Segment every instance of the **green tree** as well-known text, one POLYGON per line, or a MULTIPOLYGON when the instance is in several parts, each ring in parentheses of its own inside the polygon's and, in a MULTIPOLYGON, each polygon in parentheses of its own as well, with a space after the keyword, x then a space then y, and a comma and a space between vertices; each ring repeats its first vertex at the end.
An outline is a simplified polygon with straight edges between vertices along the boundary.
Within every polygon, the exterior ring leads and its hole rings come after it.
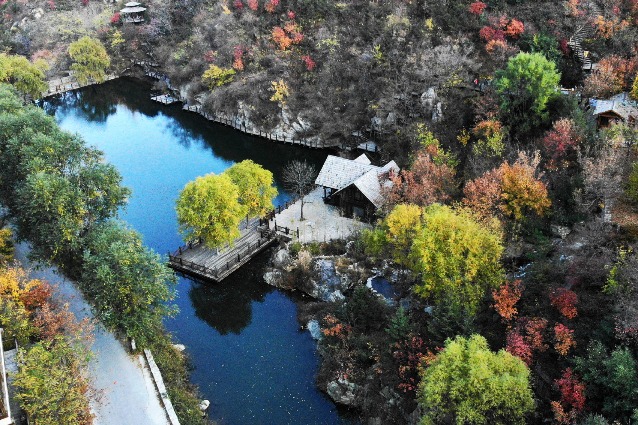
POLYGON ((512 132, 519 135, 526 134, 547 120, 549 116, 547 109, 548 103, 558 95, 558 87, 560 79, 560 74, 556 69, 555 63, 550 61, 541 53, 526 53, 522 52, 509 59, 507 66, 504 70, 497 71, 494 83, 496 90, 500 97, 500 105, 503 121, 508 126, 512 132))
POLYGON ((473 335, 468 339, 460 337, 447 341, 444 349, 429 366, 424 369, 419 390, 419 402, 425 411, 420 424, 425 425, 445 423, 468 424, 525 424, 525 415, 533 410, 534 403, 529 381, 529 371, 524 362, 502 349, 496 354, 490 350, 484 336, 473 335))
POLYGON ((0 82, 6 82, 11 84, 19 91, 34 98, 39 98, 43 92, 47 89, 47 85, 44 80, 45 76, 42 68, 30 62, 27 58, 17 55, 8 55, 4 53, 0 53, 0 82))
POLYGON ((103 82, 106 77, 106 71, 110 65, 110 59, 104 47, 99 40, 86 36, 70 44, 68 51, 70 56, 73 61, 71 68, 75 73, 76 80, 81 84, 85 84, 91 80, 97 82, 103 82))
POLYGON ((592 411, 597 411, 601 409, 606 418, 621 423, 629 423, 634 412, 638 407, 638 373, 636 361, 630 350, 625 347, 617 347, 610 354, 601 342, 595 340, 587 348, 586 356, 574 358, 575 369, 586 383, 586 395, 592 411))
POLYGON ((109 221, 96 226, 84 239, 85 245, 81 283, 84 290, 93 300, 97 315, 106 326, 125 331, 127 335, 134 338, 141 344, 147 344, 164 316, 169 316, 175 313, 175 308, 168 302, 174 298, 175 275, 166 267, 160 256, 143 245, 140 235, 119 222, 109 221))
POLYGON ((504 273, 499 261, 503 250, 501 230, 478 222, 465 210, 454 210, 450 207, 434 204, 423 211, 424 226, 414 239, 412 253, 416 266, 416 271, 421 272, 422 282, 416 285, 415 292, 423 297, 433 297, 438 301, 445 301, 458 310, 473 315, 488 289, 496 288, 503 282, 504 273))
POLYGON ((235 164, 225 171, 239 190, 239 203, 244 206, 248 217, 262 217, 274 208, 272 200, 276 197, 278 193, 277 189, 273 186, 273 174, 251 160, 246 160, 235 164))
POLYGON ((87 354, 77 346, 70 344, 64 337, 58 336, 52 341, 39 342, 28 349, 20 349, 19 356, 22 365, 15 377, 14 384, 17 388, 17 397, 21 406, 29 416, 30 421, 37 425, 87 425, 92 423, 87 394, 88 384, 82 370, 86 368, 87 354))
POLYGON ((234 241, 240 234, 238 226, 246 211, 245 207, 239 203, 239 190, 228 175, 224 174, 216 175, 211 173, 187 184, 178 197, 176 208, 180 232, 186 240, 202 238, 205 244, 213 249, 234 241))

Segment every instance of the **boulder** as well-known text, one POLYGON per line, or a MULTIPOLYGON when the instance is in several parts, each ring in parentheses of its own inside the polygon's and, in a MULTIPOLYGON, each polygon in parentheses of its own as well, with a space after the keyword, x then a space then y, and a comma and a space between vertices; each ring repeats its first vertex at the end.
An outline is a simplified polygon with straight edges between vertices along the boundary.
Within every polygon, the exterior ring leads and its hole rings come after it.
POLYGON ((277 268, 283 268, 290 264, 291 259, 290 256, 288 249, 282 248, 275 253, 273 257, 273 266, 277 268))
POLYGON ((319 323, 317 320, 313 319, 307 323, 307 328, 311 335, 313 339, 317 340, 317 341, 321 339, 322 335, 319 323))
POLYGON ((185 345, 181 344, 173 344, 173 346, 177 351, 181 352, 185 351, 186 348, 185 345))
POLYGON ((263 276, 264 281, 269 285, 277 287, 280 287, 281 285, 282 280, 283 276, 281 271, 276 269, 274 270, 270 270, 265 272, 263 276))
POLYGON ((554 236, 559 237, 563 239, 566 237, 571 233, 571 229, 569 227, 557 225, 551 225, 550 228, 551 231, 554 236))
POLYGON ((326 392, 331 398, 335 403, 340 404, 346 406, 354 406, 356 398, 356 393, 359 387, 355 384, 350 382, 345 379, 340 379, 336 381, 332 381, 328 383, 326 392))

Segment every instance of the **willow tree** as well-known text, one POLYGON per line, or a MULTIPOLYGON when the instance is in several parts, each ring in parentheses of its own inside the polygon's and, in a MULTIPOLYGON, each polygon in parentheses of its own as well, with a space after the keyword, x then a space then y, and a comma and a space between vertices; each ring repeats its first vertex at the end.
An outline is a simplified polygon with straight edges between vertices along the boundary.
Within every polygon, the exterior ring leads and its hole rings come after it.
POLYGON ((246 208, 239 202, 239 189, 226 173, 216 175, 211 173, 186 184, 178 198, 176 207, 179 229, 185 240, 201 238, 206 245, 212 248, 217 248, 231 242, 240 236, 239 224, 246 212, 246 208))
POLYGON ((110 65, 110 59, 104 47, 99 40, 85 36, 70 44, 68 51, 70 56, 73 61, 71 68, 75 73, 75 77, 78 82, 85 85, 90 80, 97 82, 103 82, 106 78, 106 71, 110 65))
POLYGON ((32 63, 25 57, 17 55, 8 55, 4 53, 0 53, 0 82, 4 82, 9 83, 22 93, 30 96, 34 98, 39 98, 42 93, 47 89, 47 85, 44 80, 45 76, 44 71, 46 67, 41 64, 36 64, 32 63))
POLYGON ((484 336, 472 335, 469 339, 459 337, 447 341, 444 349, 428 367, 424 369, 419 390, 419 402, 423 408, 424 414, 421 420, 422 425, 446 423, 486 425, 524 424, 526 415, 534 409, 534 402, 529 380, 529 370, 523 361, 501 349, 497 354, 490 350, 484 336))
POLYGON ((278 192, 273 185, 273 174, 251 160, 246 160, 235 164, 225 171, 232 181, 237 186, 239 193, 239 202, 246 210, 247 217, 262 217, 274 208, 273 199, 277 196, 278 192))
POLYGON ((425 298, 432 297, 435 301, 444 302, 460 313, 473 315, 488 289, 495 289, 503 282, 504 272, 500 263, 500 259, 503 249, 501 231, 497 226, 475 220, 469 213, 463 210, 455 210, 449 207, 435 204, 424 209, 422 230, 417 233, 414 239, 411 255, 416 266, 415 271, 421 274, 422 280, 415 288, 415 292, 425 298))

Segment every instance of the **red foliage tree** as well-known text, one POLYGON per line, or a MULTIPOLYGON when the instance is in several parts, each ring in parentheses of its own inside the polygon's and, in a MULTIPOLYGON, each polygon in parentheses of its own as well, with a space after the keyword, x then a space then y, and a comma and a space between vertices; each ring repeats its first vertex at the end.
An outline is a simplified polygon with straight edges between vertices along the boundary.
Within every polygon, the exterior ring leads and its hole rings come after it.
POLYGON ((316 63, 312 58, 310 55, 305 55, 301 57, 301 58, 305 65, 307 71, 312 71, 316 67, 316 63))
POLYGON ((50 300, 53 290, 52 286, 46 282, 41 282, 38 285, 31 288, 28 292, 22 293, 20 297, 20 301, 24 304, 25 308, 30 311, 34 311, 42 306, 50 300))
POLYGON ((522 360, 529 366, 532 364, 533 356, 532 352, 532 348, 521 334, 516 331, 510 331, 507 336, 506 351, 513 355, 518 357, 522 360))
POLYGON ((509 37, 514 39, 519 38, 522 33, 523 35, 523 33, 525 29, 524 24, 520 21, 516 19, 512 19, 507 25, 505 30, 505 34, 509 37))
POLYGON ((522 284, 521 280, 516 280, 512 282, 507 282, 498 289, 491 292, 494 300, 494 308, 504 321, 510 321, 516 316, 518 312, 515 306, 520 299, 522 294, 522 284))
POLYGON ((581 134, 577 131, 575 123, 570 119, 564 118, 554 122, 551 130, 547 132, 542 141, 545 150, 550 160, 548 166, 551 168, 557 168, 562 161, 566 161, 568 164, 576 160, 576 155, 578 147, 582 140, 581 134))
POLYGON ((577 316, 578 312, 577 311, 576 305, 578 301, 578 297, 576 293, 568 289, 564 288, 560 288, 553 290, 550 294, 550 300, 552 305, 557 308, 560 313, 565 317, 569 319, 572 319, 577 316))
POLYGON ((612 55, 604 58, 599 61, 597 69, 584 80, 584 94, 590 97, 599 97, 601 98, 608 97, 621 92, 630 90, 632 86, 634 78, 638 69, 638 58, 634 57, 629 59, 626 59, 616 55, 612 55))
POLYGON ((244 5, 242 1, 243 0, 234 0, 233 4, 234 8, 241 11, 243 9, 244 5))
POLYGON ((296 15, 294 11, 289 10, 288 12, 287 10, 287 15, 288 19, 293 20, 295 19, 296 15))
POLYGON ((264 7, 266 11, 273 14, 279 4, 279 0, 269 0, 264 7))
POLYGON ((432 147, 419 150, 409 170, 402 170, 399 175, 391 176, 392 186, 386 194, 386 200, 390 206, 400 203, 409 203, 424 206, 437 202, 444 202, 450 199, 450 193, 455 189, 455 170, 447 164, 437 162, 434 158, 437 154, 432 152, 436 147, 432 147))
POLYGON ((494 28, 489 26, 485 26, 479 31, 479 35, 485 42, 498 41, 505 41, 505 33, 503 30, 494 28))
POLYGON ((525 320, 524 328, 526 335, 526 341, 530 346, 533 350, 543 352, 548 348, 548 345, 544 343, 544 334, 546 329, 548 325, 548 321, 545 319, 537 317, 529 318, 525 320))
POLYGON ((566 326, 562 324, 556 324, 554 328, 555 340, 554 347, 558 353, 562 356, 566 356, 571 348, 576 345, 573 336, 574 331, 570 329, 566 326))
POLYGON ((235 46, 234 48, 233 59, 233 68, 238 71, 243 71, 244 69, 243 57, 244 53, 244 49, 240 46, 235 46))
POLYGON ((482 15, 485 10, 487 6, 487 4, 481 1, 478 1, 471 3, 469 7, 469 12, 477 16, 482 15))
POLYGON ((247 0, 247 4, 250 10, 251 9, 253 11, 257 11, 259 6, 259 4, 258 0, 247 0))
POLYGON ((110 20, 110 23, 113 24, 117 24, 120 22, 121 18, 120 12, 115 12, 112 16, 110 20))
POLYGON ((413 335, 404 341, 396 343, 394 347, 393 356, 397 361, 399 365, 398 374, 401 381, 398 385, 398 389, 406 393, 414 394, 417 388, 420 379, 419 374, 419 367, 423 361, 435 357, 425 347, 424 341, 421 337, 413 335))
POLYGON ((481 217, 485 219, 498 215, 500 211, 498 208, 502 197, 502 190, 501 186, 502 178, 502 170, 499 168, 492 170, 473 180, 467 183, 463 191, 464 195, 463 204, 467 206, 473 211, 481 217))
POLYGON ((561 394, 561 400, 551 402, 554 417, 556 422, 562 425, 569 425, 575 423, 578 416, 584 409, 586 399, 585 394, 586 387, 572 371, 570 367, 563 371, 561 378, 554 380, 561 394))

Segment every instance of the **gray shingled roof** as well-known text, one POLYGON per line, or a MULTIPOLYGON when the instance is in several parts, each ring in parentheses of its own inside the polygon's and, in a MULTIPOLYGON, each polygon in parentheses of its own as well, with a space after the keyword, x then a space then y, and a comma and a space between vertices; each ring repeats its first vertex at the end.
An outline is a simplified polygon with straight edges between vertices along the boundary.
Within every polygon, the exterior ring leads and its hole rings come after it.
MULTIPOLYGON (((395 162, 391 161, 382 167, 371 165, 369 160, 365 154, 363 154, 355 160, 349 160, 329 155, 315 182, 318 185, 332 188, 340 191, 354 184, 369 201, 376 207, 380 207, 383 201, 382 196, 382 186, 380 180, 381 175, 392 170, 398 173, 399 168, 395 162)), ((385 184, 391 184, 388 180, 385 184)))
POLYGON ((594 108, 593 116, 608 112, 613 112, 620 116, 623 120, 627 121, 631 117, 638 118, 638 104, 630 99, 629 98, 627 93, 622 93, 607 99, 594 99, 590 102, 594 108))
MULTIPOLYGON (((362 160, 361 156, 355 161, 331 155, 329 155, 321 169, 314 184, 338 190, 342 189, 352 184, 358 178, 370 170, 376 167, 362 160)), ((361 155, 366 158, 365 155, 361 155)))

